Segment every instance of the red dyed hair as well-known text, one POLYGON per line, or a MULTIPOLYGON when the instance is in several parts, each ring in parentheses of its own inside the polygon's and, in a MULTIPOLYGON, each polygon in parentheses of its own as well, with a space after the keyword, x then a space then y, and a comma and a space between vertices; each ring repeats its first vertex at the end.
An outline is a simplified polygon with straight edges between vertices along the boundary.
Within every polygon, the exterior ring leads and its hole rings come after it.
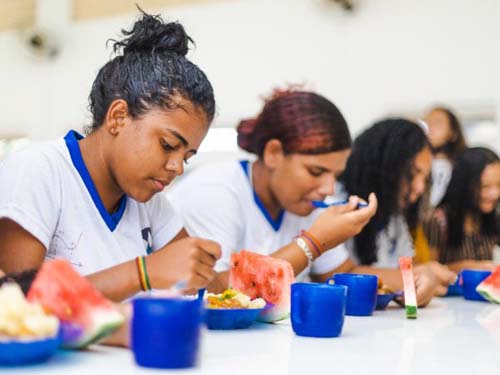
POLYGON ((242 120, 237 128, 238 136, 238 146, 247 151, 262 156, 266 143, 273 138, 281 142, 285 153, 319 154, 343 150, 351 147, 352 142, 346 121, 336 106, 323 96, 310 92, 291 89, 284 90, 276 89, 266 101, 260 115, 253 119, 242 120))

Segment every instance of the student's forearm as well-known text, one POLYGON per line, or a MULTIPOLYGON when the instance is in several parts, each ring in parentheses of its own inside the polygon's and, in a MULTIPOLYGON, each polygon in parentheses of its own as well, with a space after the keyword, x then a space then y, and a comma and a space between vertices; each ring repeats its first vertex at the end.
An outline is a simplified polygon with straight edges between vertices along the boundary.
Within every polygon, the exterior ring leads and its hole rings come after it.
MULTIPOLYGON (((91 283, 107 297, 113 301, 118 302, 130 297, 141 291, 140 285, 140 281, 136 263, 134 258, 134 260, 129 261, 95 273, 87 276, 91 283)), ((184 228, 179 231, 179 232, 166 246, 178 240, 188 237, 188 235, 184 228)), ((151 278, 149 282, 153 282, 151 278)))
POLYGON ((384 284, 395 290, 399 290, 403 288, 403 284, 400 269, 388 269, 376 268, 368 266, 357 266, 350 272, 355 273, 376 275, 382 280, 384 284))
POLYGON ((336 273, 348 273, 369 274, 378 276, 382 280, 384 284, 395 290, 399 290, 403 287, 401 275, 399 269, 388 269, 376 268, 369 266, 365 266, 355 265, 349 258, 341 265, 335 269, 327 273, 319 275, 311 275, 312 280, 316 282, 325 282, 328 278, 332 276, 336 273))
POLYGON ((140 291, 140 284, 139 277, 135 260, 126 262, 87 276, 90 281, 101 293, 112 301, 119 302, 134 295, 140 291))
POLYGON ((448 264, 448 267, 453 271, 457 273, 461 272, 464 269, 468 269, 489 270, 493 270, 495 267, 492 261, 487 261, 467 260, 463 260, 461 261, 453 262, 448 264))
POLYGON ((271 254, 272 257, 282 259, 288 261, 292 266, 295 277, 299 274, 307 267, 308 263, 308 259, 303 250, 294 242, 292 242, 271 254))

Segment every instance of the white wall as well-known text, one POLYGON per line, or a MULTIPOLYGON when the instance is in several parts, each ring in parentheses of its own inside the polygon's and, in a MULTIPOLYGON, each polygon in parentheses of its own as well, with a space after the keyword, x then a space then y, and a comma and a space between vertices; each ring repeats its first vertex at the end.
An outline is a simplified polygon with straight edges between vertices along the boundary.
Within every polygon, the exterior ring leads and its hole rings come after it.
MULTIPOLYGON (((254 115, 261 105, 259 96, 286 82, 306 82, 308 86, 332 99, 344 113, 354 133, 385 113, 406 107, 441 101, 454 103, 485 102, 500 105, 500 0, 354 0, 358 6, 355 14, 347 14, 332 0, 221 0, 202 5, 178 7, 162 12, 166 18, 181 21, 197 43, 197 48, 188 55, 207 73, 215 88, 219 114, 216 125, 233 126, 240 117, 254 115)), ((16 33, 0 33, 0 132, 17 128, 34 138, 49 138, 61 135, 68 128, 79 128, 89 121, 86 108, 88 93, 97 70, 110 57, 110 49, 104 50, 105 39, 117 36, 120 28, 132 24, 135 14, 70 24, 62 34, 64 47, 61 55, 54 61, 38 61, 29 57, 21 47, 16 33)))

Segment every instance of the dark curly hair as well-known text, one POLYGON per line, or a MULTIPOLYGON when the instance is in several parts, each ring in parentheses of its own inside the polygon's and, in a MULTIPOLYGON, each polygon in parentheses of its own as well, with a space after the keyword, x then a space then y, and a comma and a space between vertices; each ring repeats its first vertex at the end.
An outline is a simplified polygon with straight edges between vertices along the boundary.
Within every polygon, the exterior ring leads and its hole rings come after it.
POLYGON ((215 111, 215 101, 212 87, 205 74, 194 64, 185 57, 188 51, 188 44, 193 41, 186 33, 182 25, 176 22, 165 23, 159 15, 149 15, 141 10, 142 16, 133 26, 130 31, 121 30, 125 38, 120 41, 110 40, 114 42, 113 49, 116 56, 102 67, 95 78, 89 98, 89 108, 93 118, 92 125, 86 129, 86 133, 90 133, 100 127, 103 123, 109 107, 114 100, 122 99, 127 102, 130 116, 134 118, 144 113, 153 107, 172 109, 179 108, 172 97, 179 95, 193 103, 195 107, 202 109, 206 114, 210 123, 213 119, 215 111))
POLYGON ((276 139, 281 142, 285 153, 319 154, 342 150, 350 148, 352 142, 347 124, 339 109, 331 102, 322 96, 311 92, 288 90, 275 90, 272 96, 267 100, 260 114, 254 119, 245 120, 241 121, 237 129, 238 135, 238 146, 247 151, 262 156, 265 146, 269 140, 276 139))
POLYGON ((485 214, 480 211, 479 204, 479 197, 481 185, 481 176, 484 170, 488 165, 500 162, 499 156, 491 150, 483 147, 467 148, 456 160, 451 179, 444 197, 438 207, 443 208, 447 219, 447 237, 446 244, 448 248, 457 248, 461 245, 464 238, 464 223, 466 215, 471 214, 480 223, 480 233, 485 236, 496 236, 500 235, 495 210, 491 213, 485 214))
MULTIPOLYGON (((378 199, 378 208, 375 215, 359 234, 354 237, 355 252, 361 264, 369 265, 377 262, 376 236, 378 232, 388 224, 390 217, 400 211, 398 203, 402 183, 405 179, 410 183, 413 177, 411 166, 416 155, 426 147, 430 147, 426 135, 420 126, 410 121, 400 118, 382 120, 369 128, 355 139, 352 152, 347 162, 346 168, 341 179, 348 194, 368 198, 369 193, 374 192, 378 199)), ((410 230, 416 227, 422 197, 405 209, 404 213, 410 230)))

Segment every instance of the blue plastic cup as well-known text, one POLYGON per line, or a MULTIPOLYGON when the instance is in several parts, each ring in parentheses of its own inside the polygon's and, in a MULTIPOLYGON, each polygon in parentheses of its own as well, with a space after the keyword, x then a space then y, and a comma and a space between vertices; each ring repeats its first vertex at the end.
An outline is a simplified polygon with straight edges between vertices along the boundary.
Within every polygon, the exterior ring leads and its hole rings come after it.
POLYGON ((465 299, 469 300, 478 301, 487 301, 476 291, 476 287, 485 279, 491 274, 491 271, 481 270, 474 270, 464 269, 461 273, 463 295, 465 299))
POLYGON ((200 342, 200 334, 203 317, 203 308, 200 300, 157 298, 138 298, 133 301, 133 311, 131 339, 133 353, 137 364, 144 367, 163 368, 183 368, 192 367, 197 364, 200 342))
POLYGON ((348 287, 346 303, 346 315, 357 316, 371 316, 375 310, 377 299, 378 280, 377 276, 372 275, 368 275, 345 273, 339 273, 330 278, 326 281, 329 285, 332 281, 335 285, 344 285, 348 287))
POLYGON ((343 327, 345 311, 347 291, 347 287, 338 285, 332 285, 313 283, 294 283, 291 287, 291 317, 292 327, 295 333, 300 336, 319 337, 336 337, 340 335, 343 327))

